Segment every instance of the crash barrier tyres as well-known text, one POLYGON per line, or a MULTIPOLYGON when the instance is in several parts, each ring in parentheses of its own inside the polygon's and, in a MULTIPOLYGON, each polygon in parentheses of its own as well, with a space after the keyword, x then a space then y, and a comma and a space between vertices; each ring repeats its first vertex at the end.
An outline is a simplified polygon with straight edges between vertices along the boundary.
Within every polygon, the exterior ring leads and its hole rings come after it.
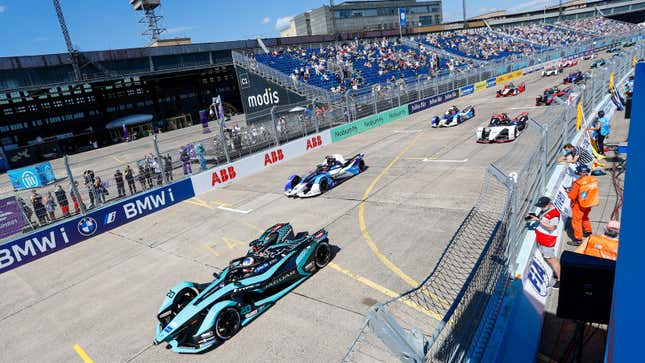
MULTIPOLYGON (((449 243, 433 270, 419 286, 395 298, 374 306, 342 360, 347 361, 365 361, 377 356, 389 355, 407 361, 517 361, 517 356, 535 357, 535 350, 529 349, 538 345, 542 316, 534 305, 544 306, 551 272, 539 253, 532 248, 527 252, 521 250, 523 240, 526 235, 524 217, 533 208, 533 201, 553 186, 545 181, 556 164, 555 159, 564 144, 573 139, 577 144, 575 121, 575 106, 581 96, 585 100, 583 109, 589 123, 600 106, 610 115, 614 108, 607 100, 608 72, 614 72, 622 76, 629 73, 629 60, 622 56, 613 59, 609 66, 597 71, 585 87, 576 87, 577 97, 571 102, 561 101, 544 110, 542 125, 531 119, 522 137, 509 153, 488 167, 479 199, 449 243), (532 298, 509 300, 524 295, 523 286, 531 289, 532 298), (516 330, 500 325, 511 318, 516 330), (516 271, 520 272, 525 279, 513 282, 516 271), (518 267, 516 262, 523 259, 524 263, 518 267)), ((643 48, 639 46, 626 56, 643 55, 643 48)))
MULTIPOLYGON (((516 264, 516 270, 511 272, 510 276, 520 276, 521 278, 512 282, 509 287, 509 292, 503 302, 503 312, 496 323, 493 336, 486 352, 485 360, 500 362, 515 362, 518 356, 535 357, 538 349, 542 327, 544 311, 550 287, 553 282, 552 278, 553 272, 551 268, 545 261, 535 242, 534 233, 527 232, 523 239, 521 247, 516 264)), ((570 201, 563 187, 568 167, 564 165, 556 165, 548 183, 546 195, 552 198, 554 204, 564 218, 570 214, 570 201)), ((600 110, 604 111, 607 118, 611 120, 617 109, 609 94, 593 109, 592 114, 588 116, 579 133, 571 140, 572 144, 590 150, 590 135, 585 129, 590 126, 595 114, 600 110)), ((560 223, 557 243, 555 248, 559 251, 564 237, 564 223, 560 223)), ((630 71, 618 84, 624 84, 631 73, 630 71)))
MULTIPOLYGON (((190 181, 192 188, 190 192, 175 195, 170 205, 228 184, 243 177, 260 171, 267 167, 301 155, 311 149, 332 143, 404 117, 431 107, 460 97, 461 89, 465 87, 474 91, 476 85, 472 84, 385 111, 317 134, 310 135, 283 145, 260 152, 234 162, 218 166, 207 171, 191 176, 190 181), (177 195, 186 196, 182 200, 177 195)), ((0 273, 4 272, 75 243, 82 241, 103 231, 113 229, 134 219, 130 218, 115 220, 109 223, 109 229, 104 228, 108 223, 101 225, 87 236, 80 234, 78 225, 85 217, 123 206, 130 200, 145 200, 153 190, 73 218, 62 221, 6 242, 0 246, 0 273), (57 243, 52 246, 47 238, 55 235, 50 234, 59 226, 66 226, 62 245, 57 243), (81 238, 69 238, 67 233, 74 225, 81 238), (43 245, 43 240, 49 242, 43 245)), ((524 73, 520 70, 486 80, 486 86, 491 87, 497 84, 499 79, 510 80, 520 76, 524 73)), ((161 208, 143 209, 138 218, 161 208)), ((85 220, 84 225, 90 225, 87 221, 98 220, 92 217, 85 220)), ((170 187, 178 183, 169 183, 164 188, 170 187)), ((184 179, 177 185, 186 185, 184 179)))
POLYGON ((95 236, 186 200, 195 196, 191 181, 188 178, 129 198, 119 202, 67 220, 57 223, 4 244, 0 246, 0 274, 36 260, 42 257, 91 238, 95 236))

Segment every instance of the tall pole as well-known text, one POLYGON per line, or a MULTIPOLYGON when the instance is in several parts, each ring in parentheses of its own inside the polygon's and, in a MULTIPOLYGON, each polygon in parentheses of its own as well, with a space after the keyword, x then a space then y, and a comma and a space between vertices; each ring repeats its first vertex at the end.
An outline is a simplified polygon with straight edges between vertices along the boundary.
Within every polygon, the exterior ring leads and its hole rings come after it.
POLYGON ((73 69, 76 82, 77 81, 81 81, 82 78, 80 68, 78 61, 78 52, 74 49, 64 17, 59 1, 60 0, 53 0, 53 4, 56 12, 61 29, 72 64, 73 69))
POLYGON ((335 35, 336 33, 336 20, 334 10, 334 0, 330 0, 329 3, 330 12, 332 21, 332 31, 331 33, 335 35))
POLYGON ((462 3, 462 9, 464 25, 464 28, 467 28, 466 11, 466 0, 463 0, 462 3))

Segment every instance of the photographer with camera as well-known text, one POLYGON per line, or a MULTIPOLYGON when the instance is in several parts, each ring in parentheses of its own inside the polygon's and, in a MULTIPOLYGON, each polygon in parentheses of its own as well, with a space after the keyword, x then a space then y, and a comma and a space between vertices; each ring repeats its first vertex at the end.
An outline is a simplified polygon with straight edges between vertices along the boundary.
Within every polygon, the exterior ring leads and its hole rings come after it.
POLYGON ((561 219, 560 212, 554 206, 550 198, 543 196, 537 202, 535 206, 541 208, 539 215, 530 212, 525 218, 526 221, 535 225, 536 243, 546 262, 550 265, 554 272, 556 280, 553 288, 559 288, 560 280, 560 264, 557 255, 557 250, 556 246, 559 230, 557 229, 561 219))

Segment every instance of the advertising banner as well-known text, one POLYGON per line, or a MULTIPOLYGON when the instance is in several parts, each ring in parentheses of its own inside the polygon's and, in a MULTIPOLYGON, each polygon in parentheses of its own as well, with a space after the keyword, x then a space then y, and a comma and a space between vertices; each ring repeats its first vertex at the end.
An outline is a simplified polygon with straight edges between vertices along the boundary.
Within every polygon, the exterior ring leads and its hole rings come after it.
POLYGON ((486 79, 486 84, 487 88, 491 88, 497 85, 496 78, 491 78, 487 80, 486 79))
POLYGON ((10 197, 8 198, 0 199, 0 239, 17 233, 21 231, 25 224, 25 220, 22 213, 20 204, 16 197, 10 197))
POLYGON ((407 105, 408 109, 408 114, 413 114, 427 109, 446 102, 455 99, 459 97, 459 90, 454 90, 436 96, 430 97, 411 103, 407 105))
POLYGON ((357 134, 359 134, 374 128, 402 118, 409 115, 408 106, 404 105, 399 107, 388 110, 375 115, 369 116, 347 124, 332 128, 331 131, 332 142, 334 143, 357 134))
POLYGON ((305 98, 281 86, 263 78, 244 68, 236 65, 239 86, 241 98, 246 115, 262 111, 269 111, 272 107, 289 105, 305 101, 305 98))
POLYGON ((249 156, 231 163, 216 167, 195 175, 191 176, 192 187, 196 196, 227 185, 243 177, 257 173, 268 167, 275 165, 302 155, 309 151, 332 143, 330 130, 326 130, 321 133, 298 139, 269 150, 255 154, 249 156))
POLYGON ((484 90, 487 89, 487 81, 481 81, 474 84, 474 92, 476 93, 484 90))
POLYGON ((468 85, 460 88, 460 97, 461 97, 472 94, 474 93, 475 89, 474 85, 468 85))
POLYGON ((508 82, 512 80, 520 77, 524 74, 522 70, 518 70, 513 72, 507 73, 500 76, 496 77, 496 84, 502 84, 508 82))
POLYGON ((551 277, 553 274, 551 267, 546 263, 539 249, 534 247, 534 251, 530 261, 527 265, 523 275, 523 286, 526 293, 533 298, 534 307, 543 309, 544 305, 545 305, 549 289, 551 285, 551 277))
POLYGON ((30 189, 44 186, 52 183, 56 181, 50 162, 44 162, 42 163, 23 168, 10 170, 7 173, 14 189, 15 190, 30 189))
POLYGON ((185 179, 169 185, 149 191, 94 211, 83 216, 79 216, 51 226, 0 245, 0 274, 33 261, 39 258, 120 226, 193 197, 195 196, 190 179, 185 179))

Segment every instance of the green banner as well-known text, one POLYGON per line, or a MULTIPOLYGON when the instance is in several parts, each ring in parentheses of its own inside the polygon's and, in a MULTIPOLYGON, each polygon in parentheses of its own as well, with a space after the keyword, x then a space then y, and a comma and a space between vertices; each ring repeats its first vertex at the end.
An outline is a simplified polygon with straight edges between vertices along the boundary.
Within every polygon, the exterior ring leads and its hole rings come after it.
POLYGON ((347 138, 388 123, 402 118, 408 116, 408 109, 407 104, 375 115, 369 116, 347 124, 335 127, 336 128, 331 129, 332 142, 334 143, 347 138))

